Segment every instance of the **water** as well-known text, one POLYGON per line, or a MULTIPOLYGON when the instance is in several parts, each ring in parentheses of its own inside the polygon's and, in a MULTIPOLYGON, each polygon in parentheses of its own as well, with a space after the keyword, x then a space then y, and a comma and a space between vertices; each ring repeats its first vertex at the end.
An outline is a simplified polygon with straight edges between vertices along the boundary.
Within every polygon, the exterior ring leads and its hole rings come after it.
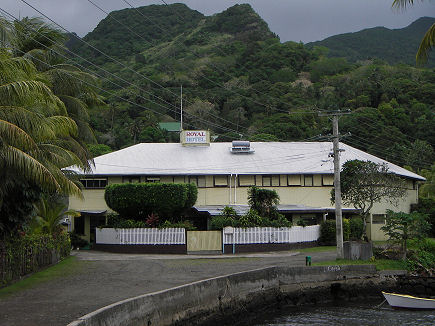
POLYGON ((435 311, 423 311, 395 310, 390 308, 386 302, 379 309, 373 308, 381 302, 375 302, 371 302, 323 304, 315 306, 293 307, 285 308, 275 312, 258 316, 253 320, 239 324, 238 326, 289 326, 312 325, 322 325, 326 326, 333 325, 353 326, 360 325, 380 326, 383 325, 394 326, 398 325, 423 326, 435 326, 435 311))

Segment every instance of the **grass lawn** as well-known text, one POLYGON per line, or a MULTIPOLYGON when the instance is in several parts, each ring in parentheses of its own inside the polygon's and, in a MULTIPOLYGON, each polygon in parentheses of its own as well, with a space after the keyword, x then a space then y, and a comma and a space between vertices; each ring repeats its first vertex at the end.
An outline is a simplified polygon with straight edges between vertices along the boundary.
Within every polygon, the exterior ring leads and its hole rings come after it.
POLYGON ((378 259, 374 261, 352 260, 340 259, 335 260, 323 262, 314 262, 313 265, 316 266, 342 265, 364 265, 371 264, 375 265, 377 270, 406 270, 406 262, 400 260, 378 259))
POLYGON ((336 250, 336 246, 319 246, 315 247, 299 249, 295 249, 293 250, 298 251, 302 253, 309 253, 322 252, 327 251, 336 250))
POLYGON ((41 271, 35 273, 9 286, 0 289, 0 298, 11 295, 20 291, 26 289, 30 288, 38 284, 57 278, 72 274, 80 270, 80 268, 85 262, 81 261, 77 261, 77 258, 73 256, 70 256, 57 264, 49 267, 41 271))

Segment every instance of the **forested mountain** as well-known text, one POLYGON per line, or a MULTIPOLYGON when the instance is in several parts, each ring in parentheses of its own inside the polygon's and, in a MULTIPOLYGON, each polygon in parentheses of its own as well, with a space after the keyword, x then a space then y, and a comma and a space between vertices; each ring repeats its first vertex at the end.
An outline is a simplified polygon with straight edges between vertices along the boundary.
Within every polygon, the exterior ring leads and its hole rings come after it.
MULTIPOLYGON (((320 41, 308 43, 306 47, 323 46, 329 49, 328 57, 343 57, 352 62, 360 60, 374 59, 376 58, 384 60, 390 64, 405 63, 411 65, 415 65, 415 55, 419 46, 421 39, 429 28, 435 22, 435 18, 429 17, 422 17, 417 20, 405 28, 397 29, 390 29, 383 27, 378 27, 366 29, 352 33, 348 33, 332 36, 320 41)), ((435 67, 435 57, 432 53, 429 57, 427 66, 431 67, 435 67)))
MULTIPOLYGON (((158 127, 158 121, 180 121, 180 88, 182 84, 185 118, 184 128, 209 128, 217 141, 238 139, 265 140, 324 140, 331 131, 330 120, 317 114, 318 110, 349 109, 353 113, 340 119, 342 133, 350 132, 351 136, 344 139, 347 143, 402 165, 410 165, 417 169, 430 166, 434 161, 435 127, 434 105, 435 91, 435 72, 429 69, 419 69, 406 65, 391 66, 380 60, 368 60, 352 63, 343 58, 328 57, 324 47, 309 48, 300 43, 290 42, 281 43, 278 37, 271 32, 267 25, 249 5, 236 5, 216 15, 205 16, 181 4, 165 6, 150 6, 113 12, 90 33, 84 39, 96 48, 91 48, 75 40, 70 48, 86 59, 72 57, 72 61, 100 76, 102 93, 109 105, 105 108, 91 109, 91 122, 100 143, 117 149, 139 142, 154 142, 177 141, 178 135, 170 135, 158 127)), ((418 43, 421 38, 418 34, 412 42, 418 43)), ((409 42, 405 39, 400 42, 405 46, 409 42)))

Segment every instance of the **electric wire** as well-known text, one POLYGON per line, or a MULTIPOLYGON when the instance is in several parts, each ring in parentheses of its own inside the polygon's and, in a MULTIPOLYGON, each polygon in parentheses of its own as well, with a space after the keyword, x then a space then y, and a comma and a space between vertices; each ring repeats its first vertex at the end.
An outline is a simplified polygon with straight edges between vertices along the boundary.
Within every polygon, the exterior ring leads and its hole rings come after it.
MULTIPOLYGON (((121 100, 140 107, 146 110, 148 110, 161 115, 165 114, 152 109, 136 103, 126 99, 111 92, 96 86, 92 84, 86 83, 89 85, 117 98, 121 100)), ((210 121, 199 118, 201 120, 213 125, 217 126, 218 128, 230 131, 237 132, 236 130, 227 128, 222 126, 211 123, 210 121)), ((34 38, 33 39, 34 41, 57 54, 67 59, 67 57, 60 53, 56 51, 41 43, 34 38)), ((5 10, 0 8, 0 10, 16 20, 17 18, 5 10)), ((39 59, 27 54, 29 56, 33 58, 38 61, 47 64, 44 62, 39 59)), ((78 65, 88 71, 92 71, 84 66, 76 63, 78 65)), ((98 76, 111 82, 112 81, 103 76, 96 74, 98 76)), ((44 35, 39 33, 38 31, 34 30, 34 31, 52 41, 52 40, 44 35)), ((74 76, 68 75, 74 78, 83 82, 86 82, 74 76)), ((158 103, 151 101, 153 103, 158 104, 163 107, 167 109, 167 108, 158 103)), ((315 137, 308 138, 308 140, 316 138, 318 136, 313 136, 315 137)), ((150 101, 149 99, 144 98, 140 96, 142 99, 150 101)), ((71 53, 74 54, 74 52, 67 50, 71 53)), ((90 63, 94 65, 93 63, 87 60, 90 63)), ((217 136, 221 134, 216 133, 217 136)), ((170 110, 174 111, 173 109, 169 109, 170 110)), ((127 81, 127 83, 132 84, 127 81)), ((49 65, 52 67, 56 67, 49 65)), ((186 124, 190 125, 189 123, 186 124)))

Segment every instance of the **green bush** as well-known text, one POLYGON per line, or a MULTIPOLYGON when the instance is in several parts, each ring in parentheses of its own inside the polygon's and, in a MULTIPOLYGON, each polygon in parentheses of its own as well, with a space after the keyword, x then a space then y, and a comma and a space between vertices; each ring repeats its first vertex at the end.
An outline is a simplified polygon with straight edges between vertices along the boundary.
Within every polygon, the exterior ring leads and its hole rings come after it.
POLYGON ((89 244, 86 240, 80 237, 77 233, 73 232, 69 232, 69 236, 71 241, 71 246, 74 248, 80 248, 84 247, 89 244))
MULTIPOLYGON (((320 231, 319 244, 322 245, 336 245, 336 223, 335 219, 333 220, 328 220, 321 222, 320 227, 320 231)), ((350 236, 350 223, 348 219, 343 219, 343 241, 348 241, 350 236)))
POLYGON ((191 221, 187 220, 177 222, 173 222, 166 220, 164 223, 159 226, 159 228, 183 228, 190 231, 193 231, 197 229, 193 224, 191 221))
POLYGON ((246 214, 242 216, 237 220, 236 221, 235 226, 240 227, 256 227, 263 226, 265 221, 264 220, 258 213, 255 209, 250 209, 246 214))
POLYGON ((235 220, 232 218, 227 216, 221 215, 217 216, 213 216, 211 220, 211 229, 214 230, 222 230, 224 227, 229 226, 235 226, 235 220))
POLYGON ((350 228, 350 224, 349 219, 344 219, 342 220, 343 232, 343 241, 348 241, 350 237, 350 233, 351 229, 350 228))
POLYGON ((108 206, 113 210, 119 213, 121 217, 132 218, 138 220, 145 220, 150 214, 155 213, 161 217, 172 218, 180 215, 182 211, 193 206, 197 198, 197 187, 193 184, 178 184, 156 183, 140 183, 138 184, 129 183, 125 184, 115 184, 107 186, 105 192, 105 199, 108 206))
POLYGON ((0 252, 5 258, 0 275, 0 287, 27 274, 35 272, 43 267, 55 262, 53 260, 53 251, 57 254, 60 260, 70 255, 71 245, 70 236, 65 232, 54 235, 25 235, 20 237, 4 239, 0 244, 0 252))
POLYGON ((364 225, 363 219, 359 217, 354 217, 356 218, 351 218, 349 221, 350 230, 350 234, 349 239, 352 240, 359 240, 361 239, 363 235, 364 225))
POLYGON ((421 250, 413 250, 409 252, 407 262, 408 270, 414 272, 421 274, 432 274, 435 270, 435 253, 427 251, 421 250))
POLYGON ((285 218, 284 215, 280 214, 278 214, 276 218, 272 220, 266 220, 267 225, 263 225, 263 226, 276 227, 291 227, 292 225, 292 223, 285 218))
POLYGON ((336 224, 335 220, 325 220, 327 221, 322 221, 320 225, 320 231, 319 244, 322 245, 336 245, 336 224))

